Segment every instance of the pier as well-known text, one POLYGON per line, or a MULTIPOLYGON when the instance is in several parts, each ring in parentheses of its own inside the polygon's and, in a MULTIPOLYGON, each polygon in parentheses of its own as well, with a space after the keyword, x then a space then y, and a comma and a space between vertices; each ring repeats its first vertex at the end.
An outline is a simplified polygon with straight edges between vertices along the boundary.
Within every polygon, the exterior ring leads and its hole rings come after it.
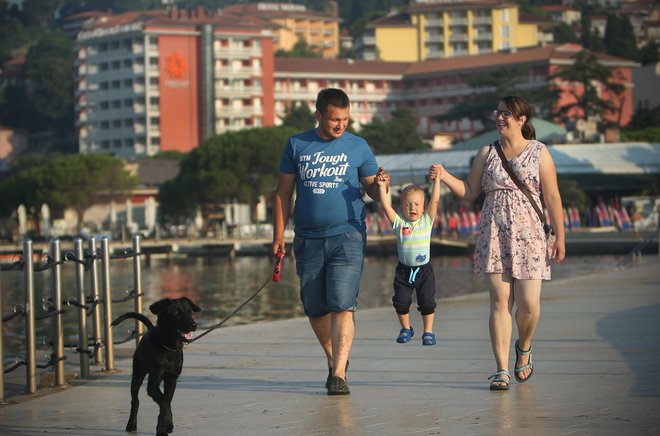
MULTIPOLYGON (((656 333, 660 314, 660 270, 657 256, 645 256, 625 268, 579 278, 547 282, 543 287, 541 320, 534 342, 535 377, 523 385, 513 381, 509 392, 489 392, 487 376, 495 370, 488 334, 488 295, 476 294, 439 301, 436 328, 438 345, 424 348, 417 334, 409 344, 394 343, 399 327, 391 307, 357 311, 355 339, 348 376, 350 396, 327 397, 324 386, 327 370, 322 353, 306 318, 221 328, 185 349, 185 364, 173 401, 174 435, 397 435, 600 434, 660 434, 660 336, 656 333)), ((66 387, 40 390, 39 394, 13 397, 0 407, 0 433, 4 435, 123 435, 130 405, 130 356, 134 345, 128 342, 117 349, 116 372, 86 380, 70 380, 66 387)), ((153 434, 159 409, 142 388, 137 435, 153 434)), ((412 321, 417 328, 422 321, 415 311, 412 321)), ((513 342, 509 367, 514 366, 513 342)))

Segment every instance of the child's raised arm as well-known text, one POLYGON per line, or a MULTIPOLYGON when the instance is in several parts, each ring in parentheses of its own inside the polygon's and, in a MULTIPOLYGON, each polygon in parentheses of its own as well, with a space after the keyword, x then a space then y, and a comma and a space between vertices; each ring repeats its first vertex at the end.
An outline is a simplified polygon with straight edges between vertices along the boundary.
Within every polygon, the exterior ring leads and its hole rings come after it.
POLYGON ((376 175, 376 181, 378 185, 380 196, 380 201, 384 212, 386 216, 390 223, 393 223, 396 217, 396 213, 392 206, 390 197, 388 191, 388 182, 386 177, 381 175, 376 175))
POLYGON ((435 220, 440 201, 441 187, 440 179, 439 175, 435 169, 432 166, 429 171, 429 177, 433 182, 432 189, 428 205, 427 211, 433 220, 435 220))

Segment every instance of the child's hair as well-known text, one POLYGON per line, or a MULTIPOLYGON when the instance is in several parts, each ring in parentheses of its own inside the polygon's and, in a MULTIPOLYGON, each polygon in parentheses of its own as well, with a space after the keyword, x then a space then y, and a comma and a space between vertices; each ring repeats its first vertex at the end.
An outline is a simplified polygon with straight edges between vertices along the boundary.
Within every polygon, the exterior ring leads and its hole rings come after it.
POLYGON ((417 192, 421 193, 425 198, 425 192, 422 188, 417 185, 413 184, 410 184, 400 191, 399 197, 402 199, 412 193, 417 192))

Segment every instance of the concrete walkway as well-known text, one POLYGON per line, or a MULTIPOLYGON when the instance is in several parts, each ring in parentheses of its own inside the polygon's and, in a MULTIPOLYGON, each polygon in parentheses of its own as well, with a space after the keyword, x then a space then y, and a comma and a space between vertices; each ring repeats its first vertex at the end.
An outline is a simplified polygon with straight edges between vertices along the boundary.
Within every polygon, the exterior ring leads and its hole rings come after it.
MULTIPOLYGON (((173 402, 175 435, 498 435, 620 434, 639 435, 660 434, 660 262, 652 255, 634 267, 576 279, 551 282, 544 285, 541 321, 534 344, 535 375, 526 385, 513 382, 509 392, 489 392, 487 376, 495 370, 488 335, 488 298, 483 293, 440 302, 437 326, 438 346, 424 347, 418 334, 408 345, 394 342, 399 329, 393 309, 387 308, 358 311, 357 332, 348 375, 351 396, 328 397, 323 386, 328 371, 306 318, 222 328, 186 348, 183 372, 173 402)), ((0 409, 0 435, 122 435, 129 414, 130 360, 117 358, 118 374, 72 383, 72 387, 48 390, 28 399, 12 399, 0 409)), ((157 407, 142 387, 138 435, 155 434, 157 407)), ((131 351, 124 347, 116 356, 127 356, 131 351)), ((421 331, 419 316, 413 325, 421 331)))

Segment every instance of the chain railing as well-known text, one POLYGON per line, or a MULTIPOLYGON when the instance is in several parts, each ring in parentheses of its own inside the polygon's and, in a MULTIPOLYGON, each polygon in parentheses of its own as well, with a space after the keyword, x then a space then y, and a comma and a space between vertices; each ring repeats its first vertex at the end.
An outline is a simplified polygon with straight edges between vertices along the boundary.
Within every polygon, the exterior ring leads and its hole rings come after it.
MULTIPOLYGON (((12 364, 4 366, 3 338, 0 334, 0 360, 3 364, 3 370, 0 374, 0 403, 5 401, 5 386, 4 375, 21 367, 26 366, 26 394, 37 394, 37 369, 53 368, 55 386, 62 386, 66 384, 64 365, 66 358, 64 351, 65 347, 72 349, 79 354, 80 378, 90 377, 90 360, 94 358, 94 364, 101 365, 105 362, 105 372, 114 370, 114 345, 136 339, 136 346, 143 333, 144 326, 136 320, 135 330, 129 333, 128 338, 115 342, 110 324, 112 320, 112 304, 134 300, 134 311, 141 313, 142 307, 141 265, 140 237, 136 235, 132 241, 132 249, 111 255, 108 237, 102 237, 100 251, 96 250, 96 239, 90 238, 87 251, 83 249, 83 240, 77 237, 73 242, 73 251, 63 253, 59 239, 50 240, 50 253, 35 266, 33 241, 29 239, 24 240, 22 255, 18 255, 11 264, 3 265, 0 271, 23 270, 24 301, 16 304, 11 314, 3 314, 0 320, 0 332, 3 323, 12 322, 23 316, 25 324, 25 353, 15 357, 12 364), (113 300, 111 286, 111 260, 133 258, 133 289, 125 291, 126 297, 113 300), (51 319, 49 344, 52 348, 49 360, 43 364, 37 364, 36 321, 51 319), (51 296, 43 300, 43 312, 35 313, 35 275, 50 270, 50 284, 51 296), (67 311, 63 306, 77 311, 78 344, 66 344, 64 340, 63 316, 67 311), (62 270, 68 264, 75 265, 76 296, 62 297, 62 270), (101 261, 102 295, 98 286, 98 261, 101 261), (87 320, 91 315, 91 337, 87 320), (89 283, 89 292, 86 291, 85 283, 89 283), (103 357, 99 351, 102 347, 105 352, 103 357)), ((0 308, 2 302, 0 287, 0 308)))

